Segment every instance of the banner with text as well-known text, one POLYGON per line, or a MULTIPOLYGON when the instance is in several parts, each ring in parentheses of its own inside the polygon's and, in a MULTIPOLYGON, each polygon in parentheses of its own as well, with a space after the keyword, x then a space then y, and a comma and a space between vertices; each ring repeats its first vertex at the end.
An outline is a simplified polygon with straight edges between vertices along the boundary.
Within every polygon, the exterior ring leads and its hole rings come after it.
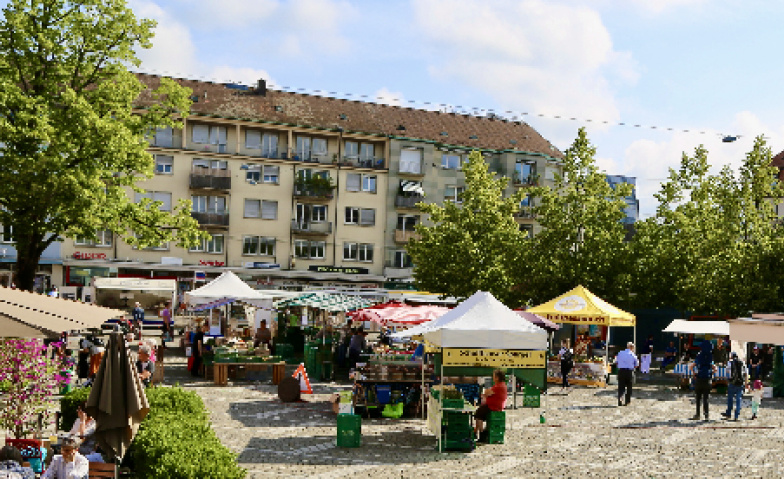
POLYGON ((545 351, 523 350, 483 349, 453 348, 445 348, 443 351, 443 366, 458 366, 481 367, 508 368, 546 368, 546 363, 545 351))

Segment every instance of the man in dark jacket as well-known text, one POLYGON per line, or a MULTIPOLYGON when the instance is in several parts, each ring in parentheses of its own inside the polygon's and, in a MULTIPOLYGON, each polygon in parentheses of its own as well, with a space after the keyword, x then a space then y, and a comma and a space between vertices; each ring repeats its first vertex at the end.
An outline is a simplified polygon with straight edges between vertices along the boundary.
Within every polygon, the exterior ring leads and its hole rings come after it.
POLYGON ((701 350, 695 361, 691 366, 691 372, 695 379, 696 409, 696 413, 692 420, 700 420, 700 408, 702 403, 705 420, 709 420, 709 397, 712 384, 712 377, 716 374, 717 370, 712 358, 712 342, 705 340, 701 345, 701 350))

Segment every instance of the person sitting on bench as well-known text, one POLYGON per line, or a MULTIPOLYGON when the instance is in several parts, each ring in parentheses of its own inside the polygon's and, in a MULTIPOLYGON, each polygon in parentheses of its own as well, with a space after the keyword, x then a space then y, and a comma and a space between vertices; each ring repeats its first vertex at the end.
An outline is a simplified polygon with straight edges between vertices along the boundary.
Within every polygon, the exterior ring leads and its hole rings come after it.
POLYGON ((475 434, 479 435, 479 440, 483 439, 485 431, 484 427, 484 423, 488 418, 491 411, 503 411, 507 400, 507 387, 505 374, 502 370, 498 369, 493 372, 494 385, 490 388, 485 390, 482 396, 482 403, 477 409, 474 415, 475 419, 475 434))

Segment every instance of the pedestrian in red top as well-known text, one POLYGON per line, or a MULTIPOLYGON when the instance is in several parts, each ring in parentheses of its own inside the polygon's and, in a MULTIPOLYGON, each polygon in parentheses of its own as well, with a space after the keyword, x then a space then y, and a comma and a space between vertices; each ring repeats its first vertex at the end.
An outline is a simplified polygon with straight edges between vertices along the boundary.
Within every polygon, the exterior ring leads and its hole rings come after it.
POLYGON ((475 434, 481 434, 484 430, 484 423, 487 419, 491 411, 504 411, 507 395, 507 386, 504 372, 500 370, 495 370, 493 374, 494 384, 491 388, 485 390, 482 395, 483 403, 477 409, 475 413, 475 434))

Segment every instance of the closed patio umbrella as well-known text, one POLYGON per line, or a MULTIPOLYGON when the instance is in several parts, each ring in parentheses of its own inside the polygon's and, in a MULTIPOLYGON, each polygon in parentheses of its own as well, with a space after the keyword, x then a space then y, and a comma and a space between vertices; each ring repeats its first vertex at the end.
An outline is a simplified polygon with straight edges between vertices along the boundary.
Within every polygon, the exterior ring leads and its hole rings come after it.
POLYGON ((96 420, 95 438, 97 443, 105 453, 111 457, 118 459, 123 457, 136 433, 141 422, 150 410, 144 389, 129 355, 124 336, 119 333, 112 333, 86 405, 86 412, 96 420))

